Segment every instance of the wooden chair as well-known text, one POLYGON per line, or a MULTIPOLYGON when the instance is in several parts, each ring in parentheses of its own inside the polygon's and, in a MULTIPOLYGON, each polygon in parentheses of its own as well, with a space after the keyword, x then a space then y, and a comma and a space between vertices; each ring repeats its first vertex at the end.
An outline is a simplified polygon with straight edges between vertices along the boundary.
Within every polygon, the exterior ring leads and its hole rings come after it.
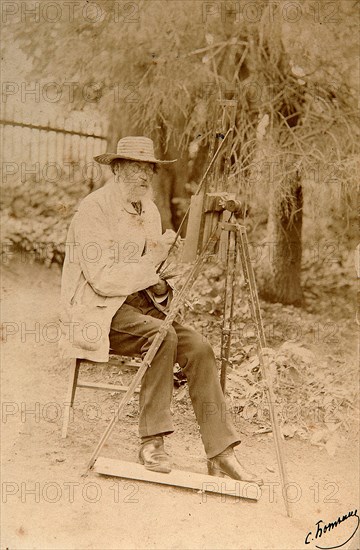
MULTIPOLYGON (((79 379, 80 368, 83 366, 94 366, 95 368, 116 366, 121 369, 130 368, 138 369, 141 363, 140 358, 117 355, 110 353, 110 357, 108 363, 103 363, 95 362, 84 359, 75 359, 71 360, 68 387, 65 404, 64 415, 62 430, 62 438, 66 438, 71 414, 72 412, 77 388, 86 388, 96 390, 104 390, 114 392, 126 392, 129 387, 122 385, 100 383, 89 381, 79 379)), ((136 390, 137 394, 140 390, 136 390)))

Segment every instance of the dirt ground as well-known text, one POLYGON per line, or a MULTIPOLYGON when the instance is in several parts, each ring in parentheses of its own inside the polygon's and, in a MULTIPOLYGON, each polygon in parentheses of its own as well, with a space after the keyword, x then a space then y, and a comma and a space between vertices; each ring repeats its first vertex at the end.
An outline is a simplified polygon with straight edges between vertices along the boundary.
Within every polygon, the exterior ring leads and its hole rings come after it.
MULTIPOLYGON (((283 441, 290 484, 289 494, 293 502, 293 519, 286 516, 279 481, 277 465, 271 433, 254 435, 251 425, 238 424, 243 440, 236 453, 249 468, 260 473, 266 482, 258 502, 176 488, 100 476, 92 472, 86 477, 82 475, 116 400, 112 395, 80 389, 76 399, 76 414, 70 425, 67 439, 61 439, 61 427, 68 375, 57 354, 60 271, 56 266, 50 269, 17 258, 4 267, 2 281, 2 321, 5 325, 2 346, 2 482, 1 549, 18 550, 151 549, 292 549, 327 547, 358 548, 358 531, 350 541, 343 545, 356 528, 356 517, 347 518, 334 532, 315 539, 316 524, 320 519, 326 524, 358 508, 359 498, 359 448, 356 430, 344 431, 333 457, 324 449, 294 438, 283 441), (305 538, 311 530, 310 544, 305 544, 305 538)), ((176 433, 167 439, 167 449, 172 456, 174 468, 206 473, 206 462, 195 421, 187 403, 187 396, 175 391, 173 408, 176 433)), ((116 427, 103 452, 107 456, 136 462, 138 446, 136 402, 129 405, 127 416, 116 427)), ((356 362, 356 346, 351 351, 356 362)))

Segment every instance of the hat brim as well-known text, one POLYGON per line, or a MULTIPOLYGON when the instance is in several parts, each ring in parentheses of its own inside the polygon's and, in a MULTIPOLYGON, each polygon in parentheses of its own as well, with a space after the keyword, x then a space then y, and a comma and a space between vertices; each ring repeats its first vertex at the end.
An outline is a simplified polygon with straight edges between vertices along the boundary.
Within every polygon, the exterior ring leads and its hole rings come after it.
POLYGON ((167 164, 172 163, 177 161, 177 159, 171 160, 160 160, 153 157, 142 157, 134 155, 134 156, 129 155, 127 156, 115 154, 108 153, 100 155, 94 157, 95 161, 101 164, 109 165, 112 161, 118 159, 131 160, 141 162, 146 162, 156 164, 167 164))

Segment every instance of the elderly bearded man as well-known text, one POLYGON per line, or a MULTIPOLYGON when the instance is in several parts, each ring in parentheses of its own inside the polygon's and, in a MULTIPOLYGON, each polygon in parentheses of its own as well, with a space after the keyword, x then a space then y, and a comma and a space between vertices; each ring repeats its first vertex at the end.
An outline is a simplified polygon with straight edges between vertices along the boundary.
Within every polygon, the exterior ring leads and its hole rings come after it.
MULTIPOLYGON (((126 137, 119 140, 116 154, 105 154, 95 157, 96 162, 110 166, 114 175, 114 180, 85 198, 81 203, 70 225, 67 241, 67 251, 63 268, 62 289, 63 317, 66 325, 76 327, 63 345, 64 356, 107 362, 110 348, 116 353, 128 355, 146 354, 164 318, 167 283, 159 278, 157 267, 167 256, 175 235, 172 231, 162 232, 159 212, 151 198, 151 182, 155 168, 164 162, 155 158, 152 140, 144 137, 126 137), (100 334, 94 336, 86 330, 92 326, 100 330, 100 334), (156 299, 152 299, 149 289, 153 291, 156 299)), ((173 365, 178 362, 187 379, 191 399, 207 457, 209 474, 222 476, 227 475, 235 479, 262 483, 257 477, 245 470, 238 460, 232 448, 241 442, 229 416, 219 381, 214 353, 203 337, 192 329, 174 322, 142 380, 140 394, 139 434, 141 439, 139 460, 147 469, 165 473, 171 470, 169 458, 164 449, 164 436, 174 432, 170 410, 173 387, 173 365)))

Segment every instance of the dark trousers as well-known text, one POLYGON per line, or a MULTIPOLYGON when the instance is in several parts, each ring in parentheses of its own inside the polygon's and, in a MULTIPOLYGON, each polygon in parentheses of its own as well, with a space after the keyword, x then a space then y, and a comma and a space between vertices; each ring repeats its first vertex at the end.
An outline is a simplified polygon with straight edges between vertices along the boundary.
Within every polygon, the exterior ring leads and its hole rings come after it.
MULTIPOLYGON (((241 443, 226 407, 220 383, 213 350, 204 337, 193 329, 174 322, 142 380, 140 392, 140 408, 139 431, 140 437, 162 434, 168 434, 174 431, 170 411, 173 389, 173 365, 178 362, 187 379, 190 397, 199 427, 207 458, 212 458, 230 446, 241 443)), ((110 333, 110 345, 115 352, 126 355, 139 354, 143 356, 149 348, 165 316, 162 312, 156 309, 144 293, 140 292, 127 300, 113 317, 110 333)))

